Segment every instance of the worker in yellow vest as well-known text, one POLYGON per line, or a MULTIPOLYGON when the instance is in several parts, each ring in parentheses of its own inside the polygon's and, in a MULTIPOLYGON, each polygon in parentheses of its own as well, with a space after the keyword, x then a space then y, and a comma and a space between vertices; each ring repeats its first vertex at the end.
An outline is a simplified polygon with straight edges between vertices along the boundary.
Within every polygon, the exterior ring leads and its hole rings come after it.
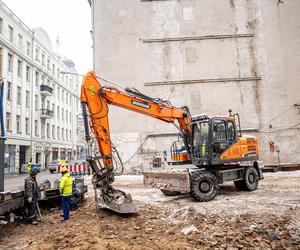
POLYGON ((28 174, 30 174, 32 170, 32 159, 30 159, 27 164, 27 168, 28 174))
POLYGON ((72 194, 72 187, 73 183, 72 176, 68 173, 68 169, 65 167, 63 167, 60 172, 61 172, 62 176, 60 180, 60 186, 59 186, 61 197, 62 195, 62 200, 63 216, 63 220, 61 221, 65 221, 69 219, 70 203, 71 198, 72 194))

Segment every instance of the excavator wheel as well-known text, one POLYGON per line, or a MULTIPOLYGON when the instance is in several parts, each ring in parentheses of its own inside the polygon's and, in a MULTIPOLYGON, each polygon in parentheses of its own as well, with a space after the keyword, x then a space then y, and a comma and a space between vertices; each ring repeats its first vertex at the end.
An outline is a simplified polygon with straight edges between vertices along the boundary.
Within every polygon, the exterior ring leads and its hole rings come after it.
POLYGON ((259 180, 259 176, 258 172, 253 166, 249 167, 245 170, 245 175, 243 180, 235 181, 234 183, 236 187, 238 190, 249 191, 253 191, 257 189, 259 180))
POLYGON ((172 191, 161 189, 161 192, 166 196, 174 196, 182 194, 181 193, 176 191, 172 191))
POLYGON ((213 200, 217 195, 218 193, 219 188, 218 181, 215 175, 205 170, 200 170, 202 171, 196 171, 191 173, 190 182, 190 195, 196 200, 201 202, 205 202, 213 200))

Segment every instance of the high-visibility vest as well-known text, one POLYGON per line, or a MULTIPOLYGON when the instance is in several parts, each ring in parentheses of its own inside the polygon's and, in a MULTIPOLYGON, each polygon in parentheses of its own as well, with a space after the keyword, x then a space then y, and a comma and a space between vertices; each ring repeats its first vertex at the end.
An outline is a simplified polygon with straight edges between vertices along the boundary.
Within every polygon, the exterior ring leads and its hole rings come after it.
POLYGON ((72 186, 73 182, 72 177, 69 173, 64 174, 61 178, 60 183, 60 185, 59 187, 61 195, 66 196, 71 196, 72 194, 72 186))
POLYGON ((27 163, 27 167, 28 173, 31 173, 32 169, 32 162, 30 161, 27 163))

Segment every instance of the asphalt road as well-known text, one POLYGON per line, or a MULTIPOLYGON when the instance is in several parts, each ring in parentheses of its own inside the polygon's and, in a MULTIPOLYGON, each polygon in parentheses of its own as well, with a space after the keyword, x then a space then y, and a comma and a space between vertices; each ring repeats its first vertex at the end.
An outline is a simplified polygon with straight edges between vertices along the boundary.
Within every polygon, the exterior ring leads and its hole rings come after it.
MULTIPOLYGON (((12 191, 17 190, 23 188, 24 184, 24 180, 28 177, 28 174, 20 174, 22 175, 5 176, 4 183, 4 190, 7 191, 12 191)), ((54 180, 60 178, 60 175, 58 174, 50 174, 48 170, 42 172, 37 175, 37 181, 38 183, 46 179, 47 179, 51 182, 51 186, 53 186, 54 180)))

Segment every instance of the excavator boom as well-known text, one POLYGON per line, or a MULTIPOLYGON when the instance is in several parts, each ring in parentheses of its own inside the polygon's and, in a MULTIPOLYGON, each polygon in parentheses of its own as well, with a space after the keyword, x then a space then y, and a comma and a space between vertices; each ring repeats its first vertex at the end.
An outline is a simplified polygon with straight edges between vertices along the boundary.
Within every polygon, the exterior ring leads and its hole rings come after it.
MULTIPOLYGON (((136 208, 132 204, 131 196, 119 190, 115 190, 111 185, 114 180, 114 171, 112 151, 113 147, 111 140, 110 134, 108 112, 109 112, 108 105, 113 105, 146 115, 170 123, 178 122, 181 135, 186 138, 185 142, 187 142, 191 132, 191 117, 187 107, 179 108, 173 106, 169 103, 160 99, 155 99, 144 95, 134 89, 126 88, 124 92, 112 87, 101 86, 94 72, 89 72, 84 77, 81 89, 81 100, 83 112, 85 131, 85 136, 88 146, 88 161, 93 171, 93 183, 95 188, 96 196, 100 207, 105 207, 120 213, 129 213, 136 212, 136 208), (90 135, 89 128, 93 133, 99 149, 99 153, 94 156, 92 144, 93 140, 90 135)), ((188 142, 185 148, 189 149, 188 142)))

